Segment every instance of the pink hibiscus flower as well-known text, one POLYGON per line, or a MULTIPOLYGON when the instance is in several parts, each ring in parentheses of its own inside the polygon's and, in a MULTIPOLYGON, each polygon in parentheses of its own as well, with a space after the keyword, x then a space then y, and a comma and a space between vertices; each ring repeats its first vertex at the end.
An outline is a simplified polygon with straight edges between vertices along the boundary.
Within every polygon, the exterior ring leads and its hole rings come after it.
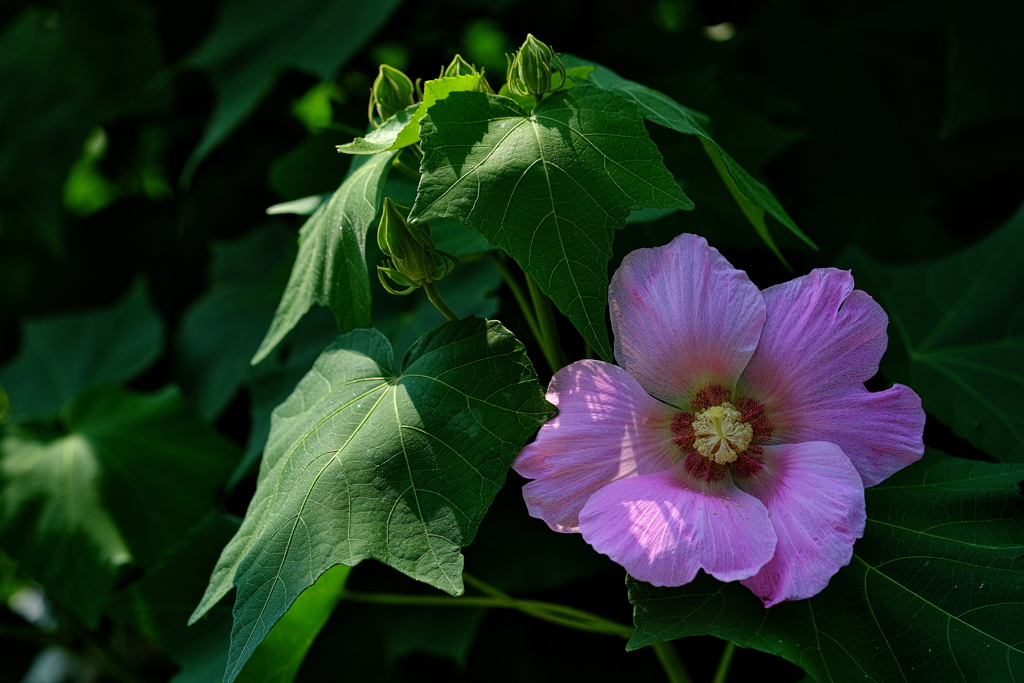
POLYGON ((887 343, 887 315, 869 295, 854 288, 848 271, 822 269, 762 291, 699 236, 683 234, 664 247, 638 250, 628 255, 611 281, 609 297, 618 366, 594 360, 578 361, 555 373, 546 396, 560 412, 517 457, 513 468, 532 481, 523 488, 529 511, 556 531, 581 533, 590 545, 624 567, 635 578, 660 586, 679 586, 692 580, 699 568, 723 581, 739 580, 768 605, 815 596, 851 558, 854 541, 864 535, 865 489, 922 457, 924 415, 918 395, 902 384, 874 394, 863 385, 875 373, 887 343))

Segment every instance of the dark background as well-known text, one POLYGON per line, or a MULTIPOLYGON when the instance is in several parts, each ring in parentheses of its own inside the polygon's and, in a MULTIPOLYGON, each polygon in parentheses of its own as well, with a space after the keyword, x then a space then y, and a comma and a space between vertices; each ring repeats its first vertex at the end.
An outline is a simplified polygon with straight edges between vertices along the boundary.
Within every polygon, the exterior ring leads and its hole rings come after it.
MULTIPOLYGON (((149 4, 133 0, 71 0, 66 2, 4 3, 0 16, 0 366, 19 350, 19 323, 29 318, 110 304, 141 277, 173 337, 187 308, 207 290, 211 247, 272 223, 294 235, 301 217, 265 215, 270 204, 336 189, 350 161, 333 150, 366 127, 366 96, 379 63, 386 60, 416 78, 431 79, 456 51, 486 68, 495 87, 503 81, 503 56, 531 32, 557 49, 591 59, 711 116, 715 137, 741 164, 769 186, 796 222, 821 248, 814 252, 774 224, 774 234, 796 273, 834 264, 854 245, 885 263, 902 264, 940 257, 977 241, 1012 215, 1024 195, 1022 3, 919 0, 829 3, 792 0, 760 3, 599 0, 406 2, 334 72, 333 127, 313 131, 292 110, 322 78, 283 59, 267 75, 268 88, 245 120, 184 179, 183 174, 216 105, 217 82, 193 57, 217 25, 224 3, 190 0, 149 4)), ((600 679, 662 680, 651 652, 625 653, 622 641, 569 631, 510 611, 371 607, 344 603, 322 632, 300 674, 300 680, 583 680, 600 679)), ((558 536, 525 515, 514 472, 467 554, 467 569, 518 596, 570 604, 630 623, 621 569, 589 550, 578 537, 558 536)), ((661 244, 683 231, 701 233, 763 287, 792 277, 745 223, 695 140, 649 125, 652 136, 698 209, 619 232, 612 268, 632 248, 661 244)), ((760 674, 774 680, 800 680, 799 668, 755 651, 740 651, 733 669, 734 681, 760 674)), ((427 591, 389 570, 368 562, 352 573, 352 589, 399 592, 427 591)), ((711 678, 723 641, 695 638, 677 645, 696 681, 711 678)), ((250 430, 250 397, 243 389, 215 419, 217 429, 244 446, 250 430)), ((146 391, 182 380, 172 350, 132 385, 146 391)), ((139 664, 158 681, 175 669, 156 643, 139 664)), ((223 502, 229 512, 243 514, 253 483, 247 479, 223 502)), ((949 432, 929 425, 932 446, 955 441, 960 453, 972 451, 949 432)), ((583 353, 569 325, 562 326, 569 350, 583 353)), ((504 309, 496 314, 517 331, 518 313, 504 309)), ((306 1, 310 22, 321 20, 320 3, 306 1)), ((266 274, 279 287, 288 264, 266 274)), ((264 2, 236 0, 257 16, 264 2)), ((249 49, 274 51, 276 36, 249 49)), ((527 343, 544 382, 542 357, 527 343)), ((18 666, 0 680, 18 680, 18 666)), ((141 635, 121 635, 137 646, 141 635)))

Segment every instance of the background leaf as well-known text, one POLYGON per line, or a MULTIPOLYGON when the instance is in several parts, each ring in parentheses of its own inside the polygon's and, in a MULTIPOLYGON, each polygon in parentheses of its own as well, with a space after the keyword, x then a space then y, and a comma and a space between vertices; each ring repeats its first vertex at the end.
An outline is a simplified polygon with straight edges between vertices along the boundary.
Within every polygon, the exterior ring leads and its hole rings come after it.
POLYGON ((845 261, 858 278, 858 285, 876 297, 890 315, 891 328, 903 344, 893 344, 882 368, 891 379, 913 386, 923 400, 924 408, 953 429, 958 435, 1002 461, 1024 462, 1024 271, 1020 266, 1020 255, 1024 253, 1024 205, 1002 228, 967 250, 939 261, 901 266, 886 266, 861 253, 852 253, 845 261))
POLYGON ((21 351, 11 364, 0 370, 0 380, 10 397, 12 415, 53 416, 80 390, 103 383, 128 380, 140 373, 160 356, 162 348, 163 322, 150 305, 144 284, 136 283, 123 299, 111 307, 49 317, 26 322, 23 327, 21 351))
POLYGON ((342 332, 370 325, 371 298, 366 258, 366 235, 377 216, 381 204, 384 185, 394 157, 398 154, 398 150, 371 156, 354 158, 348 175, 336 192, 306 222, 300 230, 299 250, 283 296, 266 335, 252 359, 253 364, 259 363, 283 339, 314 303, 331 308, 342 332))
POLYGON ((662 589, 629 579, 629 590, 637 629, 628 646, 632 649, 687 635, 708 633, 784 657, 807 670, 817 681, 955 681, 1012 680, 1024 671, 1024 594, 1021 590, 1024 544, 1024 505, 1018 483, 1024 475, 1023 466, 977 463, 929 452, 924 459, 866 491, 868 520, 865 536, 856 545, 852 563, 838 572, 824 591, 809 600, 786 602, 766 610, 750 591, 737 583, 723 584, 701 573, 696 581, 680 588, 662 589))
POLYGON ((477 229, 492 243, 505 249, 537 282, 541 288, 604 358, 611 359, 606 323, 608 272, 614 229, 623 226, 631 210, 648 207, 692 209, 692 205, 672 179, 633 105, 616 95, 589 86, 550 95, 529 114, 509 98, 459 91, 436 103, 421 124, 423 174, 409 220, 423 221, 450 216, 477 229))
POLYGON ((130 0, 66 0, 56 5, 43 6, 20 3, 5 6, 4 19, 12 18, 0 33, 0 82, 5 84, 0 96, 0 127, 16 133, 7 136, 0 152, 0 221, 10 230, 19 232, 27 238, 40 240, 57 253, 65 247, 61 228, 61 189, 92 128, 133 115, 154 112, 167 104, 167 94, 154 87, 153 78, 163 66, 152 6, 130 0))
POLYGON ((216 610, 199 623, 187 626, 186 618, 202 594, 206 584, 205 575, 198 569, 206 570, 214 565, 220 552, 238 528, 238 523, 222 515, 210 515, 185 542, 178 545, 163 562, 102 606, 102 613, 122 625, 133 626, 166 651, 180 667, 171 683, 209 683, 221 678, 226 663, 231 624, 230 611, 226 609, 216 610))
POLYGON ((190 179, 199 163, 240 124, 267 92, 281 66, 291 66, 314 74, 327 81, 372 35, 399 4, 401 0, 382 0, 370 3, 353 0, 342 0, 326 3, 315 0, 299 0, 283 3, 272 0, 226 0, 217 25, 188 61, 192 66, 209 72, 217 92, 217 104, 207 131, 187 162, 182 175, 186 181, 190 179))
POLYGON ((161 558, 212 508, 215 493, 231 468, 235 449, 201 420, 174 388, 149 396, 130 393, 109 384, 83 392, 70 407, 66 433, 19 423, 7 428, 0 443, 0 544, 33 578, 90 624, 96 624, 96 603, 110 592, 120 569, 132 564, 149 567, 161 558))
POLYGON ((270 225, 254 231, 241 239, 213 245, 208 291, 185 312, 176 340, 176 358, 184 391, 195 401, 201 413, 208 418, 218 416, 252 372, 250 360, 273 317, 276 304, 280 299, 288 268, 294 255, 294 245, 290 235, 279 225, 270 225))
POLYGON ((768 189, 747 172, 713 139, 708 131, 710 120, 705 115, 684 106, 664 94, 646 86, 623 78, 607 68, 570 55, 564 55, 566 66, 590 66, 595 69, 588 78, 588 83, 620 93, 635 102, 646 119, 681 133, 698 136, 706 152, 740 209, 762 239, 777 256, 785 262, 768 229, 765 217, 766 212, 813 248, 815 244, 801 231, 768 189))
POLYGON ((401 374, 396 373, 389 344, 377 330, 354 330, 329 346, 289 399, 276 410, 257 488, 241 529, 224 551, 193 621, 229 592, 232 583, 238 587, 227 680, 232 681, 260 641, 301 592, 328 568, 340 563, 351 566, 371 556, 417 579, 457 595, 462 592, 460 548, 471 542, 481 518, 503 482, 512 459, 538 425, 552 415, 520 343, 497 323, 471 318, 443 325, 424 336, 407 354, 401 374))

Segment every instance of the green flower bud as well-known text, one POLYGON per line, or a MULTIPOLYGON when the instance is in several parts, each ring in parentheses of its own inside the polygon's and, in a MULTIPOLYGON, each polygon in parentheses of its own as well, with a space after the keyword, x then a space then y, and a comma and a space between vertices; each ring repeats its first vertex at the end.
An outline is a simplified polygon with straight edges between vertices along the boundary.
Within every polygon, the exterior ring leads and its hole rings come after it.
POLYGON ((411 79, 401 71, 383 63, 372 87, 369 109, 369 115, 372 123, 374 108, 382 121, 386 120, 396 113, 416 102, 415 88, 411 79))
POLYGON ((440 77, 445 77, 465 75, 475 75, 479 73, 478 69, 475 66, 468 62, 457 53, 452 61, 447 67, 442 70, 440 77))
POLYGON ((538 96, 559 90, 564 86, 566 79, 566 67, 550 47, 535 38, 532 34, 528 34, 527 39, 514 56, 508 54, 507 84, 512 93, 519 96, 538 96), (559 76, 559 85, 552 87, 553 72, 559 76))
POLYGON ((494 94, 494 92, 484 75, 484 69, 479 69, 474 65, 468 62, 460 55, 456 54, 451 63, 441 71, 439 78, 455 76, 472 75, 479 75, 480 79, 474 91, 494 94))
POLYGON ((395 203, 386 197, 377 234, 377 241, 382 252, 389 258, 378 269, 378 274, 384 288, 391 293, 402 295, 408 294, 427 283, 440 280, 452 271, 457 263, 455 257, 434 247, 428 224, 409 224, 407 219, 410 209, 395 203), (387 283, 385 275, 393 282, 404 289, 398 292, 387 283))

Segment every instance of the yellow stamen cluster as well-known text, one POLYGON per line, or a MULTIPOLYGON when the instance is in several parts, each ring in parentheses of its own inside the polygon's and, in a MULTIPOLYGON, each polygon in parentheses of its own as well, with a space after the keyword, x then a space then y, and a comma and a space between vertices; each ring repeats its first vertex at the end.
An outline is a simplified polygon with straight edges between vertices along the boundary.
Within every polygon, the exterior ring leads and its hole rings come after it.
POLYGON ((736 460, 739 454, 747 448, 753 438, 753 429, 751 425, 740 421, 742 414, 728 401, 697 414, 692 424, 695 438, 694 447, 702 455, 718 464, 730 463, 736 460))

